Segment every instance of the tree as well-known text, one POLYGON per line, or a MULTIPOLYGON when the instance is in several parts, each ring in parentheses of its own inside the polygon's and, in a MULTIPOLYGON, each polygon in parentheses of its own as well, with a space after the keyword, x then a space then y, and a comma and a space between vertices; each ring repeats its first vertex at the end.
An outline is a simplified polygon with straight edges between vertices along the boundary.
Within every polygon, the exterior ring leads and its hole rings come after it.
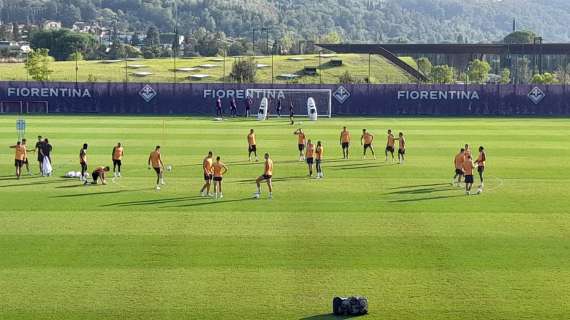
POLYGON ((536 74, 532 77, 531 82, 533 84, 554 84, 558 82, 558 81, 555 75, 551 73, 545 73, 541 74, 536 74))
POLYGON ((31 47, 35 49, 42 48, 49 49, 50 55, 59 61, 64 61, 73 53, 77 51, 81 52, 85 57, 94 51, 96 47, 96 40, 93 35, 85 33, 77 33, 67 29, 59 29, 61 30, 43 31, 38 31, 33 33, 31 37, 31 47))
POLYGON ((234 42, 229 46, 228 51, 228 55, 231 56, 238 56, 245 55, 247 51, 246 47, 243 42, 239 40, 234 42))
POLYGON ((12 26, 13 27, 12 38, 15 41, 19 41, 21 40, 21 36, 19 27, 17 23, 13 23, 12 26))
POLYGON ((534 32, 530 31, 518 31, 511 33, 504 38, 503 42, 507 44, 529 44, 534 43, 534 38, 535 40, 536 35, 534 32))
POLYGON ((504 68, 501 72, 501 76, 500 81, 501 84, 509 84, 511 81, 511 73, 509 69, 508 68, 504 68))
POLYGON ((281 50, 284 53, 289 53, 295 44, 295 38, 294 34, 290 31, 288 31, 282 36, 280 40, 281 50))
POLYGON ((147 29, 147 33, 146 37, 142 51, 144 58, 149 59, 155 58, 161 56, 160 43, 160 34, 157 28, 153 25, 147 29))
POLYGON ((448 66, 449 65, 439 65, 432 68, 431 77, 433 82, 437 84, 449 84, 453 83, 454 79, 454 70, 453 68, 448 66))
POLYGON ((51 62, 53 61, 53 58, 49 56, 49 50, 44 48, 40 48, 31 51, 28 55, 25 65, 25 67, 28 73, 34 80, 39 81, 47 81, 49 78, 49 74, 53 72, 49 67, 51 62))
POLYGON ((255 82, 255 80, 257 69, 257 65, 256 61, 252 58, 248 58, 246 59, 241 59, 237 62, 233 64, 232 69, 230 76, 233 80, 239 83, 251 83, 255 82))
POLYGON ((484 83, 487 81, 488 77, 491 67, 488 62, 477 59, 471 61, 468 68, 468 73, 470 81, 477 83, 484 83))
POLYGON ((420 72, 422 72, 428 79, 432 71, 433 66, 429 59, 426 57, 422 57, 417 60, 417 62, 418 68, 420 72))
POLYGON ((321 38, 321 42, 324 44, 338 44, 342 42, 342 38, 340 34, 339 33, 335 31, 331 31, 323 37, 321 38))
POLYGON ((67 57, 67 61, 81 61, 85 59, 81 53, 82 52, 75 52, 71 54, 70 54, 68 58, 67 57))

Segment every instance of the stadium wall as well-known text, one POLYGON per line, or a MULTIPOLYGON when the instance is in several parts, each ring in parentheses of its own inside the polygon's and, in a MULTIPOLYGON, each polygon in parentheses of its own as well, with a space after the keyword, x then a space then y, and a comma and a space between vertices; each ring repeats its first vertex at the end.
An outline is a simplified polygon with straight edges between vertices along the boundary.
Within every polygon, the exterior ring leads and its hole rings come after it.
MULTIPOLYGON (((246 89, 271 89, 275 93, 282 89, 330 89, 332 93, 332 115, 369 115, 373 116, 390 115, 455 115, 459 116, 476 115, 505 116, 514 115, 565 116, 570 114, 570 94, 565 85, 409 85, 369 85, 365 84, 343 85, 280 85, 258 84, 120 83, 110 83, 0 82, 0 112, 6 113, 15 111, 14 106, 21 105, 24 111, 33 112, 43 112, 56 113, 142 114, 147 115, 211 115, 215 113, 215 100, 219 95, 223 100, 224 112, 228 113, 229 97, 236 97, 239 113, 243 112, 246 89), (25 107, 33 105, 32 110, 25 107)), ((287 113, 288 105, 286 101, 283 112, 287 113)), ((323 110, 327 106, 319 105, 319 110, 323 110)), ((255 104, 253 112, 258 108, 255 104)))

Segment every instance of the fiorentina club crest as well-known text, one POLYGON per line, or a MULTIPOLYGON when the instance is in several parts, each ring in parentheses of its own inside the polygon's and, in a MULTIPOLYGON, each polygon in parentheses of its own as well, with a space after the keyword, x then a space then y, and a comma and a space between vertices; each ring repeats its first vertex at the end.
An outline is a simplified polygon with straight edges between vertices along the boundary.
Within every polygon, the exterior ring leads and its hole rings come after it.
POLYGON ((340 103, 343 104, 351 95, 349 91, 345 88, 343 86, 339 86, 335 92, 333 94, 334 98, 340 103))
POLYGON ((528 97, 535 105, 537 105, 544 99, 546 95, 540 88, 536 87, 535 87, 529 92, 528 97))
POLYGON ((157 93, 151 86, 147 84, 139 91, 139 94, 147 103, 151 101, 157 94, 157 93))

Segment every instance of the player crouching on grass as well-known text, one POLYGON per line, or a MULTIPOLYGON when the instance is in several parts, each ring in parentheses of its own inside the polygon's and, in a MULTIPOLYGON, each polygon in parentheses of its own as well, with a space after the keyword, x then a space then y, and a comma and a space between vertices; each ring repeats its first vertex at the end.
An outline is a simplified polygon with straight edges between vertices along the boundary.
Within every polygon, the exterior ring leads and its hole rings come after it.
MULTIPOLYGON (((106 185, 106 183, 105 174, 110 171, 110 167, 106 166, 107 167, 99 167, 92 172, 92 176, 93 180, 90 184, 96 185, 100 180, 102 185, 106 185)), ((88 182, 86 178, 84 184, 88 186, 88 182)))
POLYGON ((163 176, 163 171, 164 165, 161 156, 160 150, 160 146, 156 146, 155 151, 151 152, 148 160, 148 169, 150 170, 151 164, 157 175, 156 188, 156 190, 160 190, 160 185, 164 185, 165 184, 163 176))
POLYGON ((319 179, 324 178, 321 165, 324 153, 324 149, 320 140, 317 143, 315 154, 316 152, 316 168, 317 174, 316 179, 319 179))
POLYGON ((463 164, 465 160, 465 149, 461 148, 460 152, 455 156, 454 161, 455 170, 455 174, 452 180, 452 185, 457 186, 459 186, 461 182, 461 179, 464 174, 463 168, 463 164))
POLYGON ((466 195, 470 195, 471 193, 472 186, 474 181, 473 172, 474 166, 473 161, 470 155, 467 155, 463 164, 463 170, 465 175, 466 195))
POLYGON ((256 144, 256 137, 254 131, 254 129, 250 129, 250 132, 247 137, 248 145, 248 156, 250 163, 252 160, 252 153, 254 154, 256 163, 258 160, 256 144))
POLYGON ((203 161, 203 166, 204 180, 205 182, 203 186, 200 191, 200 193, 202 197, 211 196, 210 191, 211 184, 213 177, 213 155, 212 151, 210 151, 203 161))
POLYGON ((223 198, 222 187, 222 185, 223 175, 227 173, 228 172, 228 168, 227 167, 224 163, 219 160, 221 160, 220 156, 217 156, 216 161, 213 165, 213 175, 214 187, 215 199, 219 199, 223 198))
POLYGON ((478 189, 477 194, 479 194, 483 192, 484 184, 484 180, 483 176, 485 168, 486 158, 486 154, 483 146, 479 146, 479 153, 478 157, 476 161, 477 169, 480 179, 480 185, 478 189))
POLYGON ((260 183, 263 181, 266 181, 269 191, 269 199, 272 199, 272 189, 273 191, 272 185, 273 163, 273 162, 270 158, 270 157, 269 153, 265 153, 264 157, 265 161, 264 168, 264 173, 256 179, 257 191, 254 195, 255 199, 259 199, 261 194, 261 187, 260 183))

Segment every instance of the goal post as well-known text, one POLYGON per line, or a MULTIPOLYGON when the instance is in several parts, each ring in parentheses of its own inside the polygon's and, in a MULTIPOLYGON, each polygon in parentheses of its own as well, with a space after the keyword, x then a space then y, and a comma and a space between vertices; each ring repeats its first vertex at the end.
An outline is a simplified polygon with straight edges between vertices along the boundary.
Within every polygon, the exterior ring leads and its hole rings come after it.
POLYGON ((291 103, 296 117, 301 116, 308 117, 307 106, 307 102, 309 98, 313 98, 317 107, 317 110, 320 117, 332 117, 332 89, 295 89, 273 88, 251 88, 246 90, 246 96, 251 97, 253 101, 252 108, 258 109, 263 98, 267 98, 269 101, 268 116, 274 117, 278 115, 277 108, 279 101, 281 102, 281 116, 288 116, 291 103))

